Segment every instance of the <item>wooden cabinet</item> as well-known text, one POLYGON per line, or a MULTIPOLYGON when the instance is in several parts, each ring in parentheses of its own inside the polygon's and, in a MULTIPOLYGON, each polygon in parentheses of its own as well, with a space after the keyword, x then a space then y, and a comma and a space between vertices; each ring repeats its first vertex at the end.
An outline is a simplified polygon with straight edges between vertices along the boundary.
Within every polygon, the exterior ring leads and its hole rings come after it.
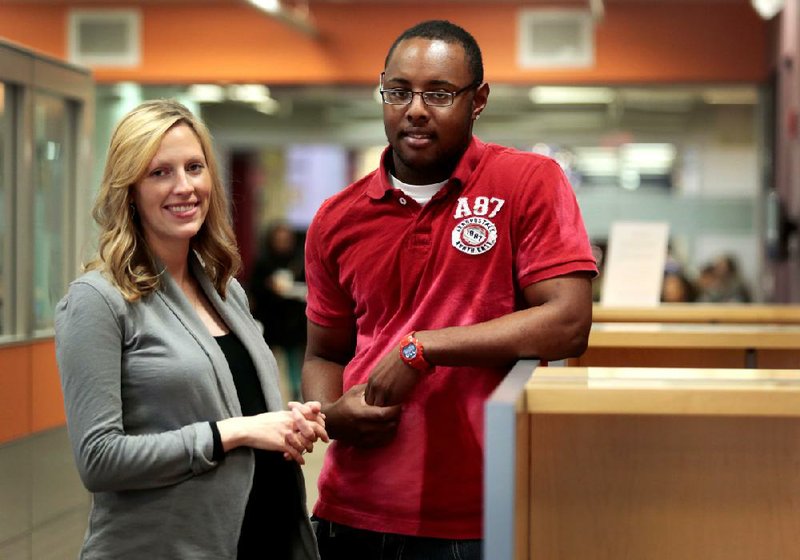
POLYGON ((486 510, 486 556, 498 560, 511 559, 673 560, 679 559, 728 560, 795 558, 800 550, 800 375, 798 370, 684 369, 662 368, 539 368, 526 379, 522 371, 508 378, 487 405, 486 510), (497 440, 514 443, 512 455, 503 458, 497 440), (504 491, 517 499, 502 502, 504 491), (505 409, 506 425, 499 422, 505 409))

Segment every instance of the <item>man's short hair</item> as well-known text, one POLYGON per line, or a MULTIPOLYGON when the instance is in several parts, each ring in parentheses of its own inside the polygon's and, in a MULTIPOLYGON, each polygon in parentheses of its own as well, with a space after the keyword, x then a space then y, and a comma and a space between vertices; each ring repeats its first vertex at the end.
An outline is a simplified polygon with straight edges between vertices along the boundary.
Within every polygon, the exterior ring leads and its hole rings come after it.
POLYGON ((479 84, 483 82, 483 64, 481 51, 474 37, 463 28, 446 20, 429 20, 420 23, 406 30, 396 39, 390 48, 385 60, 385 66, 388 66, 389 61, 399 43, 407 39, 418 38, 433 40, 439 40, 449 43, 457 43, 461 45, 465 52, 469 68, 475 82, 479 84))

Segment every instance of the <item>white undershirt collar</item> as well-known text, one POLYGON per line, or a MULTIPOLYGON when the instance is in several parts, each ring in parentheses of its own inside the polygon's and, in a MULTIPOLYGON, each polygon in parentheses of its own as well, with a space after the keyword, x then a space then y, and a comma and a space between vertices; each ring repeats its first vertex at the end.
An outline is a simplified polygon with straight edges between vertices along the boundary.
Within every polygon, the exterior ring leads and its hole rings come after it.
POLYGON ((404 194, 413 199, 419 204, 424 206, 448 181, 448 180, 426 185, 412 185, 402 182, 391 174, 389 174, 389 179, 392 186, 402 191, 404 194))

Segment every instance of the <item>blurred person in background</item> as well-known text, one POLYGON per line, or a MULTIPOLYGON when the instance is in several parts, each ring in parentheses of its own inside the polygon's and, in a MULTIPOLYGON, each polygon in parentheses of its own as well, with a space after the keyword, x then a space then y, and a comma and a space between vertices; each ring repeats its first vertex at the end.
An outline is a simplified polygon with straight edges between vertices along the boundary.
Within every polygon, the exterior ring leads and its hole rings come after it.
POLYGON ((732 254, 722 254, 702 268, 698 281, 700 292, 698 301, 714 303, 747 303, 751 302, 750 292, 739 270, 738 260, 732 254))
POLYGON ((98 254, 57 305, 55 323, 56 350, 65 403, 68 430, 80 476, 94 497, 81 559, 154 560, 220 560, 273 558, 307 560, 319 558, 306 510, 303 479, 299 464, 317 439, 327 439, 319 403, 293 403, 284 411, 277 381, 277 366, 250 313, 247 297, 234 276, 241 264, 227 213, 228 207, 206 126, 178 102, 162 100, 143 103, 123 117, 113 132, 102 182, 93 213, 100 230, 98 254))
POLYGON ((692 282, 682 270, 667 270, 664 275, 662 286, 661 302, 668 303, 677 303, 694 302, 697 296, 697 292, 696 288, 692 282))
POLYGON ((279 222, 270 225, 265 234, 262 253, 254 266, 249 284, 253 315, 263 325, 265 341, 285 358, 287 380, 291 399, 301 399, 301 373, 306 340, 304 255, 296 233, 287 223, 279 222))

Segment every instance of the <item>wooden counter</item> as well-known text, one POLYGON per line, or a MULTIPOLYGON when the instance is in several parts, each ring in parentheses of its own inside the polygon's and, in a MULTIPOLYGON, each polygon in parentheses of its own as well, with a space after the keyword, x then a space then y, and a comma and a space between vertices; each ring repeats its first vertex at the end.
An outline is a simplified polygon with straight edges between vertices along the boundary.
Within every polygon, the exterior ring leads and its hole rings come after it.
POLYGON ((679 304, 662 304, 656 307, 612 307, 595 304, 593 308, 593 320, 597 322, 643 322, 676 323, 705 323, 776 324, 800 324, 800 305, 736 304, 677 303, 679 304))
POLYGON ((520 559, 664 560, 687 559, 718 560, 789 559, 800 555, 800 406, 800 370, 754 370, 642 368, 539 368, 524 382, 507 378, 503 391, 487 403, 487 480, 500 479, 487 487, 486 509, 492 516, 513 515, 512 521, 486 517, 486 551, 493 560, 520 559), (514 415, 513 422, 506 422, 504 434, 495 420, 502 401, 514 415), (496 491, 499 484, 514 486, 516 500, 504 500, 496 491), (511 457, 499 457, 498 440, 515 443, 511 457), (512 473, 498 471, 498 463, 505 463, 512 473), (501 538, 513 547, 495 546, 501 538), (501 536, 498 527, 508 528, 501 536))
POLYGON ((537 414, 607 414, 729 416, 777 416, 800 417, 800 370, 790 370, 655 368, 555 368, 540 367, 526 384, 526 411, 537 414))
POLYGON ((659 323, 594 323, 590 334, 588 350, 580 357, 568 360, 570 366, 632 367, 755 368, 769 369, 784 368, 800 368, 800 325, 731 324, 659 323))

